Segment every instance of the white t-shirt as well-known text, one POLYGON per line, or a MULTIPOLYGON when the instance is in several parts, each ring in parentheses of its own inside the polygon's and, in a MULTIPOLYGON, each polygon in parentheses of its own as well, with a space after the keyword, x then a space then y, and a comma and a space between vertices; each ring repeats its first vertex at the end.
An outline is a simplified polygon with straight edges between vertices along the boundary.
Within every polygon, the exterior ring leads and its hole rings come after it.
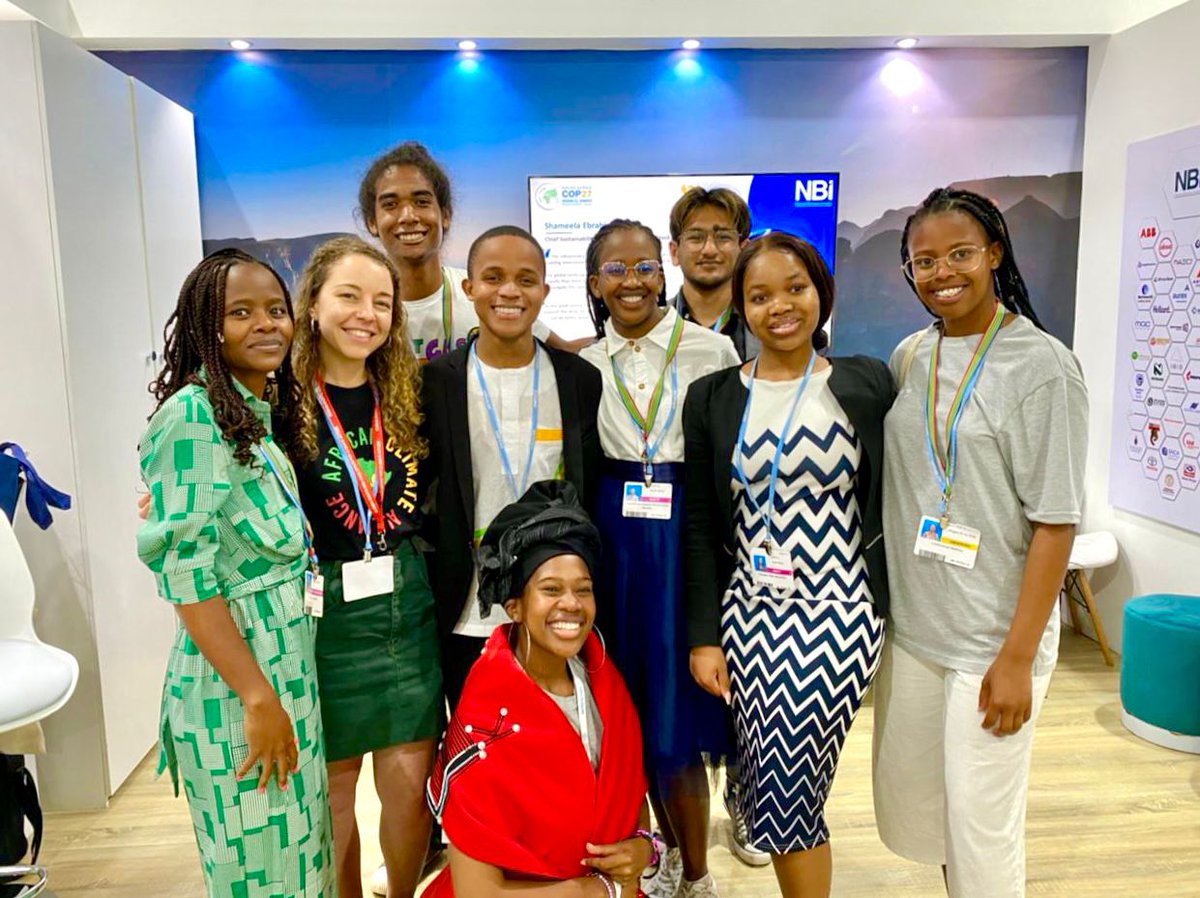
MULTIPOLYGON (((604 453, 609 459, 640 462, 643 450, 641 434, 619 396, 613 371, 614 360, 640 413, 646 415, 657 382, 665 364, 672 330, 679 315, 669 306, 664 316, 648 334, 634 341, 621 337, 609 322, 605 338, 581 350, 580 355, 600 370, 603 388, 598 417, 598 428, 604 453)), ((661 403, 649 439, 652 447, 665 427, 669 428, 660 442, 654 459, 655 463, 683 462, 684 458, 683 406, 690 384, 707 374, 740 364, 740 359, 730 338, 691 322, 685 322, 676 356, 677 368, 677 390, 673 389, 671 371, 667 369, 661 403)))
MULTIPOLYGON (((496 439, 483 398, 476 366, 480 367, 494 408, 517 489, 523 492, 521 481, 528 452, 533 411, 532 390, 535 363, 539 365, 538 413, 535 446, 527 486, 540 480, 561 479, 563 475, 562 419, 553 364, 545 351, 538 348, 534 362, 520 368, 493 368, 474 358, 469 361, 467 376, 468 435, 472 459, 475 506, 475 525, 474 542, 477 547, 487 528, 502 509, 517 499, 505 475, 496 439)), ((456 634, 480 637, 488 637, 496 625, 509 620, 502 606, 494 606, 486 619, 481 616, 476 599, 478 576, 475 571, 464 609, 454 629, 456 634)))
MULTIPOLYGON (((462 268, 442 267, 443 286, 429 296, 404 303, 408 331, 418 363, 423 365, 445 353, 467 344, 471 330, 478 328, 479 322, 473 304, 461 286, 468 273, 462 268), (443 297, 448 284, 450 298, 449 321, 445 319, 443 297), (447 322, 451 330, 449 342, 446 333, 447 322)), ((533 332, 536 337, 545 341, 551 330, 540 321, 534 321, 533 332)))

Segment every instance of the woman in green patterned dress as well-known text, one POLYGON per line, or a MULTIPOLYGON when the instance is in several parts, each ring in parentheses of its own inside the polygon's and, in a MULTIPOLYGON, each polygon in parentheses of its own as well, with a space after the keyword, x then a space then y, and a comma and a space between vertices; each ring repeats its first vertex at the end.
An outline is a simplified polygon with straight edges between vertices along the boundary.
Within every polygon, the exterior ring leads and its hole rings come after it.
POLYGON ((222 250, 205 258, 187 278, 167 328, 165 368, 150 389, 160 403, 140 442, 141 470, 151 495, 148 516, 138 535, 138 555, 155 572, 160 595, 175 605, 181 623, 170 653, 162 704, 160 770, 169 769, 177 791, 182 778, 193 821, 208 893, 213 898, 331 898, 335 895, 325 761, 315 668, 313 620, 304 613, 304 580, 309 542, 292 467, 272 436, 270 399, 291 401, 295 387, 287 360, 294 328, 287 289, 273 270, 238 250, 222 250))

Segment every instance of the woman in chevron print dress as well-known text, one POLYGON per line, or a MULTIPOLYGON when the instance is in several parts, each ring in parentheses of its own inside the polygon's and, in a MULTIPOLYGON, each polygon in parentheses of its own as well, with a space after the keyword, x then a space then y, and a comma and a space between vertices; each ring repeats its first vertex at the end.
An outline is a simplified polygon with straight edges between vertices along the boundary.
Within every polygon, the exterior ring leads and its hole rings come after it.
POLYGON ((733 281, 734 302, 763 348, 757 360, 697 381, 685 405, 689 630, 692 674, 704 688, 732 702, 742 770, 741 808, 753 847, 770 852, 784 896, 824 896, 829 894, 832 863, 823 811, 844 739, 877 667, 884 636, 887 590, 881 533, 880 487, 882 420, 895 394, 890 374, 881 362, 861 357, 825 359, 819 355, 834 296, 833 280, 815 248, 791 235, 776 232, 749 243, 737 261, 733 281))

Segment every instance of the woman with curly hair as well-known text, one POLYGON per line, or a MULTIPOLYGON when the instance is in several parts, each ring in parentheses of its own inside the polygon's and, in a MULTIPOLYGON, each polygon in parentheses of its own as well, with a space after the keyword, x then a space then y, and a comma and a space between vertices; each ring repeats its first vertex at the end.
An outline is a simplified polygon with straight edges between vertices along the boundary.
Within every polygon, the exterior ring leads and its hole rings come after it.
POLYGON ((358 238, 342 236, 318 247, 302 274, 297 293, 297 330, 293 355, 294 376, 303 386, 297 393, 290 447, 299 471, 301 501, 311 516, 324 593, 316 649, 328 764, 339 894, 345 898, 361 895, 360 844, 354 809, 356 786, 364 754, 371 753, 376 789, 381 802, 380 838, 391 898, 413 896, 425 854, 431 820, 422 795, 441 725, 443 703, 433 601, 424 562, 414 543, 425 489, 417 474, 427 446, 419 435, 418 367, 411 349, 396 269, 383 253, 358 238))
POLYGON ((298 503, 294 470, 272 437, 272 406, 288 405, 295 392, 288 356, 293 334, 292 306, 284 284, 273 270, 239 250, 222 250, 204 259, 187 277, 166 330, 165 368, 150 388, 159 403, 139 444, 143 478, 149 489, 145 522, 138 534, 138 555, 156 575, 159 594, 175 606, 181 623, 169 656, 160 723, 160 770, 169 769, 177 790, 182 777, 194 824, 208 896, 245 895, 245 882, 256 882, 255 894, 277 898, 333 896, 327 781, 315 667, 313 621, 304 612, 304 575, 310 556, 306 522, 298 503))

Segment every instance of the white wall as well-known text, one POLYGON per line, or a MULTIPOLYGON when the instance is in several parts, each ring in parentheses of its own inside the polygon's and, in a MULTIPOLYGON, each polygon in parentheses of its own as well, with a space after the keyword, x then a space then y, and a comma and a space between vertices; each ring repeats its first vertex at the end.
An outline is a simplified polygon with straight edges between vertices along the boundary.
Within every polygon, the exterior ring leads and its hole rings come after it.
POLYGON ((0 85, 0 213, 0 270, 7 275, 0 302, 0 438, 21 442, 47 480, 73 496, 73 508, 42 533, 21 512, 16 529, 34 575, 37 598, 35 624, 41 638, 76 655, 82 668, 77 693, 64 709, 45 721, 48 751, 37 766, 46 809, 65 810, 102 806, 156 742, 164 663, 177 624, 169 606, 156 597, 153 578, 136 557, 137 442, 153 404, 146 388, 156 369, 150 356, 179 285, 201 254, 192 116, 54 32, 33 24, 0 23, 0 55, 6 66, 0 85))
POLYGON ((1119 563, 1092 576, 1103 624, 1114 647, 1119 650, 1123 604, 1128 598, 1152 592, 1200 593, 1200 536, 1113 508, 1108 501, 1109 459, 1124 203, 1126 152, 1130 143, 1200 123, 1200 68, 1196 54, 1196 38, 1200 33, 1200 0, 1192 0, 1092 47, 1089 57, 1089 92, 1085 130, 1079 267, 1074 348, 1084 367, 1092 403, 1084 528, 1114 531, 1121 548, 1119 563))
MULTIPOLYGON (((75 448, 70 424, 56 258, 49 209, 50 182, 45 150, 36 29, 32 24, 0 22, 0 59, 5 60, 0 92, 0 202, 0 267, 6 276, 0 297, 0 439, 17 441, 29 451, 32 460, 48 482, 75 497, 78 493, 75 448)), ((36 596, 35 627, 44 639, 74 654, 81 666, 77 693, 58 714, 46 721, 48 752, 39 767, 57 771, 52 778, 41 777, 44 804, 48 807, 102 807, 108 796, 103 754, 103 732, 99 682, 86 573, 82 519, 77 505, 69 512, 55 512, 55 525, 47 532, 35 528, 22 510, 14 526, 34 577, 36 596)))

